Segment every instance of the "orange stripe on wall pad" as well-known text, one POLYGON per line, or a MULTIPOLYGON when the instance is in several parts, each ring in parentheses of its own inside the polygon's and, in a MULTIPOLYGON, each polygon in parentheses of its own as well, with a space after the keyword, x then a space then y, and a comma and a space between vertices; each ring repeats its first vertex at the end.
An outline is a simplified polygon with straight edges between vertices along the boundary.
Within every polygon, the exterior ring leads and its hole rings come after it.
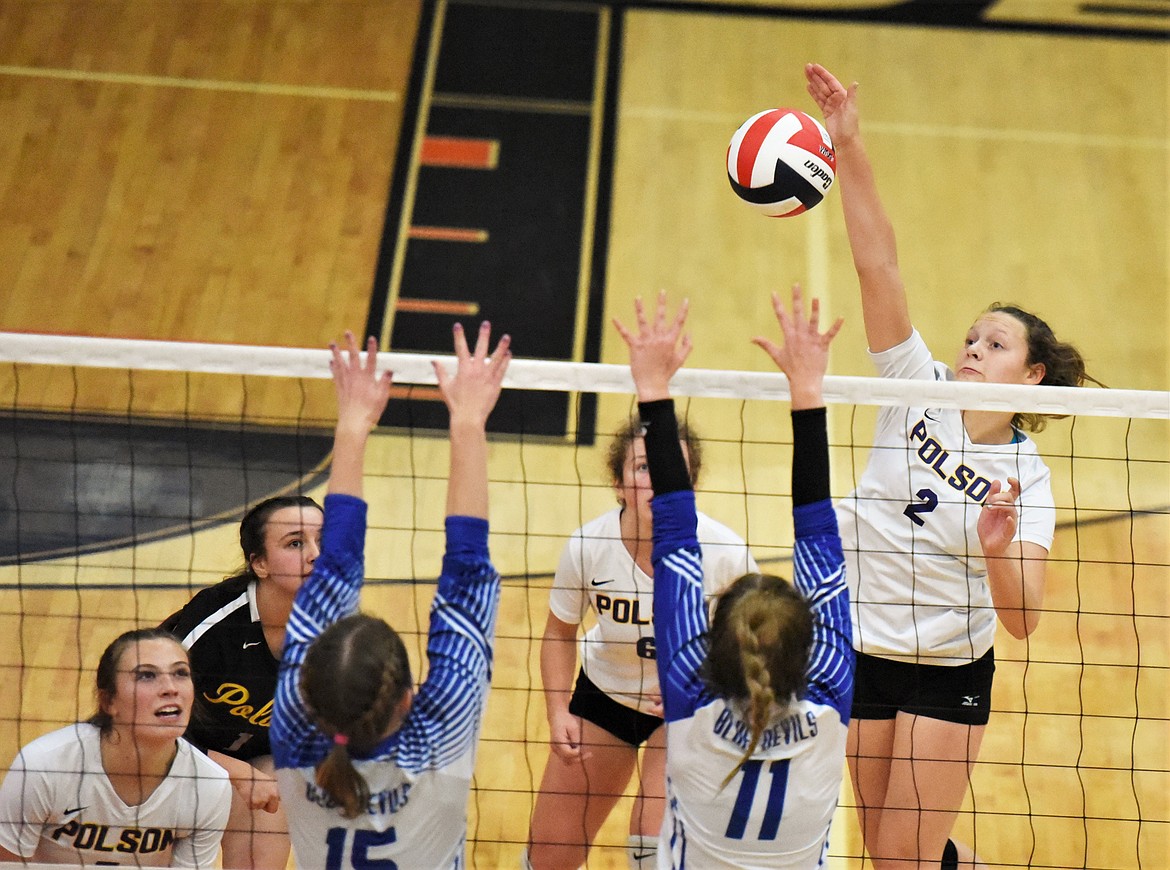
POLYGON ((408 232, 409 238, 441 241, 483 243, 488 240, 488 231, 480 229, 452 227, 412 226, 408 232))
POLYGON ((411 399, 427 401, 441 401, 442 397, 441 393, 437 387, 421 386, 402 387, 392 386, 390 393, 391 398, 396 399, 411 399))
POLYGON ((434 136, 427 136, 423 142, 420 154, 421 165, 484 170, 496 169, 498 163, 499 145, 498 140, 434 136))
POLYGON ((479 306, 477 302, 463 301, 450 301, 400 297, 395 304, 396 310, 401 312, 450 315, 476 315, 479 311, 479 306))

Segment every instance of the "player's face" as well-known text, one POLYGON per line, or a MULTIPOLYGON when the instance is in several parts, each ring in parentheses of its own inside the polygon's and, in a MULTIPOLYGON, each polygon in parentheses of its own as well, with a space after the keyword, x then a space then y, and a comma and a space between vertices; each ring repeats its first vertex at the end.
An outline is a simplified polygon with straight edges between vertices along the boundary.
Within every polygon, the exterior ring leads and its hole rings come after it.
POLYGON ((1012 384, 1035 384, 1043 380, 1044 365, 1029 366, 1026 328, 1017 318, 1002 312, 991 312, 982 316, 969 330, 955 367, 956 377, 959 381, 1012 384))
POLYGON ((160 638, 140 641, 127 645, 118 661, 114 695, 105 702, 105 712, 112 718, 115 729, 130 731, 136 741, 153 739, 173 740, 182 735, 188 725, 194 698, 194 690, 188 656, 183 647, 174 641, 160 638))
MULTIPOLYGON (((649 529, 652 517, 650 502, 653 496, 646 454, 644 438, 636 438, 631 442, 623 468, 622 480, 614 486, 619 501, 624 507, 635 509, 640 522, 645 522, 645 528, 649 529)), ((685 440, 680 442, 689 470, 689 452, 685 440)))
POLYGON ((258 578, 271 580, 290 595, 295 594, 309 574, 320 552, 321 535, 323 516, 320 510, 312 507, 295 505, 279 509, 270 515, 264 531, 264 553, 252 559, 252 568, 258 578))

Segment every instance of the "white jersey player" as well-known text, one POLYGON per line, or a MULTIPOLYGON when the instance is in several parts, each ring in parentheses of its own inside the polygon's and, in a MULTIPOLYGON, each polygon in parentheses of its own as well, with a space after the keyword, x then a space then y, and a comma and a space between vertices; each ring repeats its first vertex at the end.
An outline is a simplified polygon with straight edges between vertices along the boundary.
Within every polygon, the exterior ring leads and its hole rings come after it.
MULTIPOLYGON (((598 689, 625 706, 651 714, 660 708, 652 617, 653 579, 632 559, 620 533, 620 508, 615 508, 581 527, 571 537, 561 555, 549 601, 550 612, 562 621, 576 626, 584 622, 590 608, 596 616, 596 623, 580 637, 578 648, 581 669, 598 689)), ((759 569, 741 536, 704 514, 698 513, 698 535, 701 542, 706 595, 713 596, 737 576, 759 569)))
MULTIPOLYGON (((978 863, 978 855, 949 838, 988 722, 993 678, 996 617, 1014 637, 1026 638, 1039 624, 1054 515, 1048 472, 1024 432, 1043 429, 1043 415, 991 408, 951 409, 884 409, 875 444, 857 492, 839 506, 854 598, 857 664, 848 756, 865 848, 875 862, 953 868, 978 863)), ((913 328, 893 228, 883 206, 861 134, 856 84, 847 89, 822 65, 805 66, 808 91, 820 109, 835 147, 843 213, 860 289, 868 346, 883 376, 930 379, 949 375, 933 361, 913 328)), ((1058 340, 1046 322, 1017 306, 994 304, 970 326, 953 370, 956 381, 988 384, 1081 386, 1087 378, 1084 361, 1075 347, 1058 340)))
MULTIPOLYGON (((870 656, 935 665, 962 665, 982 657, 993 646, 996 616, 977 528, 984 500, 991 494, 993 481, 1019 480, 1017 539, 1049 550, 1054 536, 1055 512, 1049 472, 1034 442, 1017 429, 1007 444, 974 443, 964 429, 962 412, 953 409, 895 408, 881 409, 870 459, 855 491, 839 502, 838 512, 849 571, 855 650, 870 656)), ((949 379, 954 376, 944 364, 935 361, 916 330, 905 342, 871 357, 882 376, 907 379, 949 379)))
POLYGON ((214 868, 230 810, 231 788, 227 773, 181 737, 190 715, 194 694, 187 654, 174 636, 155 628, 124 633, 107 648, 98 667, 99 712, 88 721, 61 728, 23 746, 0 787, 0 860, 84 866, 125 866, 214 868))

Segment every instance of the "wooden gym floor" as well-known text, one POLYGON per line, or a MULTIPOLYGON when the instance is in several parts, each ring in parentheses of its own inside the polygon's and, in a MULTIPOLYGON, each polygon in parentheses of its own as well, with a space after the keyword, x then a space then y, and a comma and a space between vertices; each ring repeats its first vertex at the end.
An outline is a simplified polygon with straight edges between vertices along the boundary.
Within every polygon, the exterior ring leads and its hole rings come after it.
MULTIPOLYGON (((747 338, 772 328, 767 295, 799 280, 847 322, 832 357, 832 374, 869 375, 855 283, 836 196, 797 220, 767 221, 735 201, 722 160, 729 135, 747 115, 776 104, 814 110, 803 89, 802 63, 816 59, 861 88, 864 129, 897 233, 916 323, 940 358, 950 359, 967 325, 989 301, 1015 301, 1041 314, 1085 352, 1095 377, 1115 388, 1169 389, 1170 21, 1163 1, 1083 5, 1069 0, 974 2, 512 2, 500 0, 0 0, 0 330, 318 348, 348 328, 372 331, 396 350, 444 351, 451 319, 487 317, 513 334, 518 356, 622 362, 608 319, 661 287, 692 300, 695 368, 769 369, 747 338)), ((121 629, 159 621, 198 588, 232 571, 237 494, 319 484, 331 405, 327 383, 86 372, 8 366, 0 372, 3 402, 11 421, 56 421, 71 408, 80 423, 50 435, 12 436, 0 587, 0 765, 30 738, 88 713, 93 663, 121 629), (15 469, 82 455, 131 414, 161 428, 201 429, 226 455, 248 453, 239 418, 310 440, 240 484, 194 474, 188 443, 174 475, 163 458, 137 481, 93 472, 31 480, 15 469), (63 520, 71 557, 24 559, 14 507, 40 486, 42 512, 63 520), (177 497, 185 512, 130 545, 117 523, 124 488, 141 502, 177 497), (221 487, 227 494, 205 505, 196 495, 221 487), (30 458, 29 443, 57 445, 30 458)), ((1043 626, 1028 645, 1001 638, 994 715, 960 829, 993 866, 1170 867, 1170 630, 1170 439, 1165 422, 1081 419, 1056 423, 1043 436, 1062 508, 1043 626)), ((537 658, 550 574, 565 534, 610 504, 592 431, 609 431, 630 407, 624 397, 519 397, 503 410, 492 457, 494 552, 506 576, 494 686, 470 813, 469 864, 483 868, 515 866, 547 748, 537 658)), ((410 633, 424 623, 436 561, 445 450, 441 438, 404 439, 393 416, 370 455, 369 607, 410 633)), ((738 445, 767 435, 784 410, 706 400, 691 409, 712 443, 702 506, 746 535, 762 557, 783 560, 787 529, 773 527, 787 466, 785 449, 738 445)), ((835 487, 844 494, 864 456, 873 414, 833 409, 835 487)), ((605 827, 589 867, 624 868, 624 802, 605 827)), ((848 787, 834 832, 834 867, 861 867, 848 787)), ((412 425, 427 427, 436 406, 426 398, 398 401, 412 425)))

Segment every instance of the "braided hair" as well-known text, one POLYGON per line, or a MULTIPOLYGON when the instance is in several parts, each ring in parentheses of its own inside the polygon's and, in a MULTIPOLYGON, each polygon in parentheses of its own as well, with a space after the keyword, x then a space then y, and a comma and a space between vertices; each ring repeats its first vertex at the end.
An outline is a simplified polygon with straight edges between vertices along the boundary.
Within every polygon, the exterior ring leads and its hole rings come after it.
POLYGON ((725 787, 753 754, 765 729, 778 711, 787 707, 804 689, 807 681, 806 674, 812 645, 813 619, 808 603, 792 585, 777 576, 753 572, 740 577, 717 600, 709 634, 709 651, 700 674, 711 691, 744 707, 751 735, 750 742, 742 758, 722 783, 725 787))
POLYGON ((383 620, 363 614, 354 614, 331 625, 314 641, 307 653, 301 670, 300 689, 309 712, 333 741, 332 749, 316 768, 316 782, 340 807, 345 818, 355 818, 366 810, 370 795, 368 785, 353 763, 353 756, 367 753, 386 737, 395 709, 412 686, 409 659, 401 637, 383 620))

